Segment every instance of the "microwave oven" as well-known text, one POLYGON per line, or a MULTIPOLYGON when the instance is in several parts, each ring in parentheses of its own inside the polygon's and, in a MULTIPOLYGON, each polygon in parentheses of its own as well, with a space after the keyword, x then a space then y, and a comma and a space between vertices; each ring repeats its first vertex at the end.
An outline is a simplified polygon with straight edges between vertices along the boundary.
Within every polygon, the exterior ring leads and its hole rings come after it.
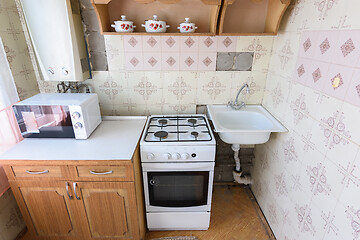
POLYGON ((87 139, 101 122, 101 117, 97 93, 48 93, 46 94, 39 94, 17 103, 13 105, 13 108, 18 125, 21 133, 24 138, 64 138, 87 139))

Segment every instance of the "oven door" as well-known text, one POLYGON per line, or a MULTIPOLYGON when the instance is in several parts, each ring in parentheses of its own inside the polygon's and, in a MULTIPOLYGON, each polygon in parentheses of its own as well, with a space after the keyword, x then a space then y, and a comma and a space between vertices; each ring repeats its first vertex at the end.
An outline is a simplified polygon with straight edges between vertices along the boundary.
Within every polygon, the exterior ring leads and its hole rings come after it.
POLYGON ((146 208, 147 212, 159 212, 190 211, 194 212, 199 211, 210 211, 211 205, 211 200, 213 184, 213 176, 214 162, 188 163, 142 163, 144 184, 146 208))

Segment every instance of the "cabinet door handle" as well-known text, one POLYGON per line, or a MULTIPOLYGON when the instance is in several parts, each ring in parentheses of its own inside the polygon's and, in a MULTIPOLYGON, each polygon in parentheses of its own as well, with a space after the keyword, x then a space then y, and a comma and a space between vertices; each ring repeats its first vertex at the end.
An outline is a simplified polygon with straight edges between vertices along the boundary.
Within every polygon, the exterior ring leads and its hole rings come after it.
POLYGON ((71 201, 72 197, 69 192, 69 184, 70 183, 66 182, 66 191, 68 196, 71 201))
POLYGON ((73 183, 74 193, 77 200, 80 200, 80 198, 77 194, 76 190, 77 186, 77 183, 75 182, 73 183))
POLYGON ((39 171, 34 171, 26 170, 26 173, 31 174, 42 174, 49 173, 49 170, 39 171))
POLYGON ((105 172, 99 172, 90 170, 90 173, 96 175, 104 175, 111 174, 114 172, 112 170, 105 172))

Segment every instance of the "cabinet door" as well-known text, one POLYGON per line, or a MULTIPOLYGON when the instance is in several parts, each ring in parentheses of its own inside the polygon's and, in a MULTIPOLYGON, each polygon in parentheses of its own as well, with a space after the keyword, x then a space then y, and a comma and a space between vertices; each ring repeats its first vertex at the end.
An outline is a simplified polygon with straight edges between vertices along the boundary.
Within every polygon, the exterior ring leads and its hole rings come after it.
MULTIPOLYGON (((88 236, 88 231, 86 222, 80 217, 83 209, 82 204, 67 195, 66 184, 68 183, 61 181, 41 181, 12 181, 11 185, 14 192, 27 225, 31 235, 41 239, 83 239, 88 236)), ((72 196, 72 189, 69 182, 68 189, 70 196, 72 196)))
POLYGON ((77 191, 81 192, 81 197, 83 201, 87 219, 90 230, 91 236, 94 239, 140 239, 135 194, 135 187, 133 182, 79 182, 77 191))

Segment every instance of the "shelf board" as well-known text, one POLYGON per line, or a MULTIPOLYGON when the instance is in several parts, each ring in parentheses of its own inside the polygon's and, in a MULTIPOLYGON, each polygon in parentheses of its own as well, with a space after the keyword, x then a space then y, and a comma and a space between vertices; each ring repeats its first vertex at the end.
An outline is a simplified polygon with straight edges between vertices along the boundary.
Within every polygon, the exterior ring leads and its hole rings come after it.
POLYGON ((139 32, 126 33, 116 32, 103 32, 103 35, 147 35, 164 36, 214 36, 217 34, 213 33, 178 33, 180 32, 174 33, 167 32, 165 33, 157 33, 139 32))

